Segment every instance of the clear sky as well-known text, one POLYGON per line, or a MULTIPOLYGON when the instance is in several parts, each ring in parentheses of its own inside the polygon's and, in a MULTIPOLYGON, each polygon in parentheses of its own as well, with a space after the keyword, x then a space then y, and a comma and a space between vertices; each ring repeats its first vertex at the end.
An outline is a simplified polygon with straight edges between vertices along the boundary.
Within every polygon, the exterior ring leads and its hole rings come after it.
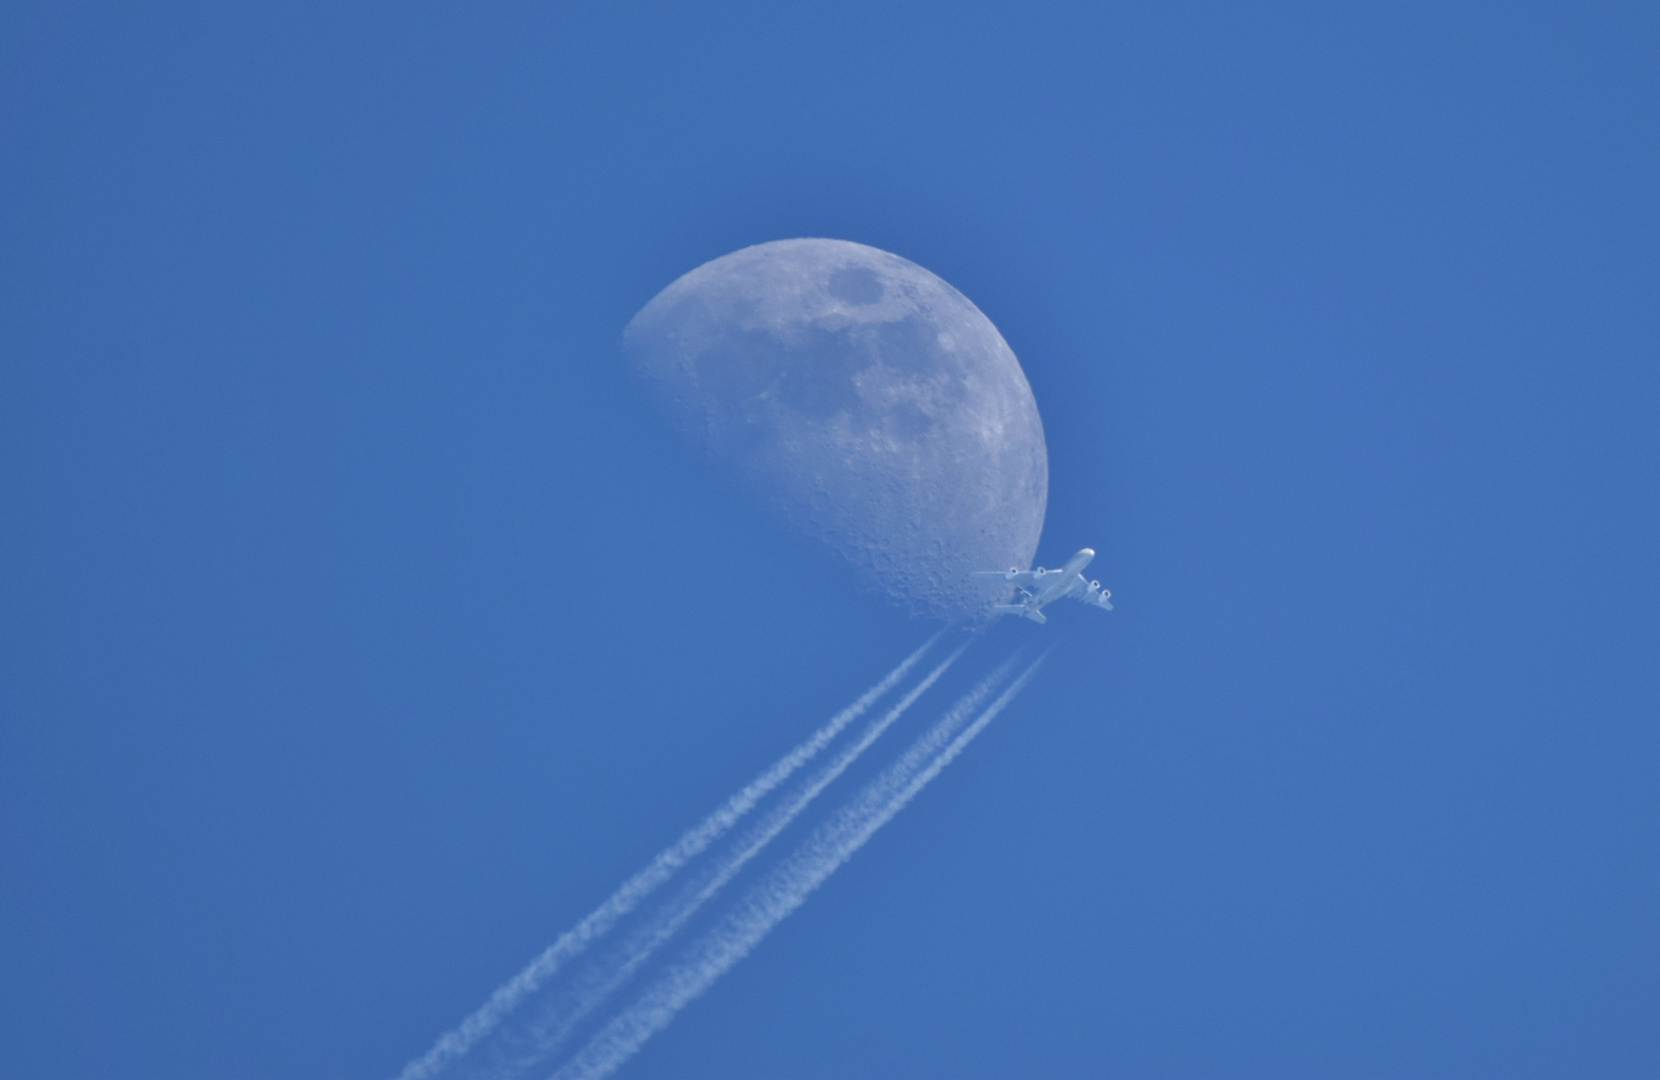
POLYGON ((900 254, 949 280, 993 319, 1025 366, 1047 431, 1051 479, 1042 563, 1089 544, 1118 607, 998 627, 1005 639, 1057 645, 1044 674, 959 761, 738 968, 627 1066, 624 1077, 1604 1077, 1660 1074, 1660 631, 1660 10, 1652 5, 445 4, 10 3, 0 25, 0 1077, 389 1077, 699 817, 931 634, 709 479, 635 397, 616 358, 622 325, 675 276, 743 245, 794 236, 843 237, 900 254))

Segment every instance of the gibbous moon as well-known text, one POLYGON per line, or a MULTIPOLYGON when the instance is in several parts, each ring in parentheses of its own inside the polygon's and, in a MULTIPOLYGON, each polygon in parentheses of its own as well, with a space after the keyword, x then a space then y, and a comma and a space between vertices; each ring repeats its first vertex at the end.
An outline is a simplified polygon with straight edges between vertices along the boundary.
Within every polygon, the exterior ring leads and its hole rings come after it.
POLYGON ((629 322, 622 346, 631 370, 683 432, 783 520, 824 544, 853 567, 866 582, 922 615, 950 619, 970 614, 1007 592, 1007 585, 969 577, 969 571, 1030 567, 1044 520, 1048 477, 1044 435, 1033 395, 1016 357, 989 319, 950 285, 913 262, 868 246, 834 239, 795 239, 755 245, 706 263, 669 285, 629 322))

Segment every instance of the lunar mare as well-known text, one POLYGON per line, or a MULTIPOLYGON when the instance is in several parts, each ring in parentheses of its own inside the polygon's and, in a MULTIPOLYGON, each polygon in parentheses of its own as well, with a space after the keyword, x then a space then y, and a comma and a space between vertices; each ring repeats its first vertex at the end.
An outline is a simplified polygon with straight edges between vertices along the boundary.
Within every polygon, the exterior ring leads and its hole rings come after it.
POLYGON ((1007 586, 969 578, 970 570, 1029 568, 1041 532, 1047 499, 1047 452, 1036 403, 1014 353, 984 313, 942 279, 903 258, 855 242, 798 238, 757 245, 705 263, 666 287, 625 328, 622 351, 633 373, 684 433, 784 520, 829 547, 872 585, 922 615, 952 619, 971 613, 1007 592, 1007 586))

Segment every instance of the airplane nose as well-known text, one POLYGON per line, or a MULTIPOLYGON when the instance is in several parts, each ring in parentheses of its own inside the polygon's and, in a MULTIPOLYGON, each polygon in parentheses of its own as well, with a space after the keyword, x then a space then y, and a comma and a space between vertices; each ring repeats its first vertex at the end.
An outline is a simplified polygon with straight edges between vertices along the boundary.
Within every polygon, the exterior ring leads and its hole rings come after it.
POLYGON ((1094 550, 1086 547, 1080 550, 1077 554, 1087 556, 1092 559, 1096 553, 1094 550))

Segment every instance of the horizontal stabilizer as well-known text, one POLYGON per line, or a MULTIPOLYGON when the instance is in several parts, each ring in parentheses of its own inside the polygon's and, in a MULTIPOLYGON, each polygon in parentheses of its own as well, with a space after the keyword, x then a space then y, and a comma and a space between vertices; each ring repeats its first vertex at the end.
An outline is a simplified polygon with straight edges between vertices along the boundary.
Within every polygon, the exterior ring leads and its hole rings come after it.
POLYGON ((1040 624, 1046 623, 1047 619, 1040 610, 1022 605, 993 605, 991 610, 1001 613, 1018 614, 1040 624))

